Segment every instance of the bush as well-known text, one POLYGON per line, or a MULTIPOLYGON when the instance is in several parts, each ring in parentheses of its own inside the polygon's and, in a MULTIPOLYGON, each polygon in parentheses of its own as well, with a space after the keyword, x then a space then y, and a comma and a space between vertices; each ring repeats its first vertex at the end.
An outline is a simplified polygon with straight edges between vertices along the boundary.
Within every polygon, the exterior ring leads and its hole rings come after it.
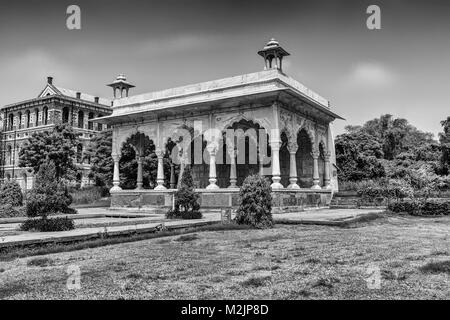
POLYGON ((0 206, 0 218, 7 218, 23 216, 23 212, 22 212, 11 205, 9 204, 5 205, 0 206))
POLYGON ((74 189, 70 191, 70 194, 72 198, 72 203, 76 205, 89 204, 95 203, 95 202, 108 195, 109 194, 107 188, 103 187, 93 186, 89 186, 84 188, 78 189, 74 189))
POLYGON ((0 191, 0 205, 10 205, 15 207, 24 205, 23 204, 23 196, 22 191, 19 185, 16 181, 12 180, 10 181, 5 181, 2 186, 1 184, 0 191))
POLYGON ((250 225, 256 228, 269 228, 273 226, 273 221, 271 212, 272 208, 272 198, 270 185, 266 179, 258 175, 251 175, 246 178, 240 190, 239 196, 240 200, 240 205, 237 211, 237 214, 235 219, 238 224, 243 224, 250 225))
POLYGON ((75 229, 75 225, 73 220, 66 217, 57 217, 59 218, 54 218, 30 219, 26 220, 22 225, 21 223, 20 229, 24 231, 34 231, 47 232, 62 231, 66 231, 75 229))
POLYGON ((36 178, 36 184, 33 190, 29 194, 27 200, 26 212, 29 217, 33 217, 40 216, 45 217, 50 214, 55 213, 61 213, 72 214, 77 212, 74 209, 68 208, 72 201, 72 198, 68 192, 68 190, 61 182, 56 179, 55 165, 51 161, 42 165, 40 168, 36 178))
POLYGON ((194 189, 194 185, 192 177, 191 170, 188 165, 184 170, 182 176, 179 187, 177 191, 174 195, 175 197, 175 206, 173 210, 169 210, 166 214, 166 218, 171 219, 201 219, 202 215, 200 211, 200 206, 198 202, 199 195, 195 193, 194 189))
POLYGON ((404 201, 393 203, 388 204, 388 210, 395 213, 407 213, 411 215, 450 215, 450 200, 442 201, 433 200, 429 200, 424 202, 412 201, 404 201))

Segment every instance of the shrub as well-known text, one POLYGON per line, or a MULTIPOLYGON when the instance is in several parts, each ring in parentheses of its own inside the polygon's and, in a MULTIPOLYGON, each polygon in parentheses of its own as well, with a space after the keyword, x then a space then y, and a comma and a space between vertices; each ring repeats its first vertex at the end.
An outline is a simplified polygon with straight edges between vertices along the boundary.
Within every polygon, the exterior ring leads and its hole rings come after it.
POLYGON ((51 160, 47 163, 42 165, 39 170, 36 179, 36 184, 33 190, 28 194, 26 212, 29 217, 33 217, 40 216, 45 217, 50 214, 55 213, 63 213, 72 214, 77 212, 74 209, 68 208, 72 201, 72 198, 68 192, 68 189, 64 186, 62 182, 56 179, 56 175, 55 166, 51 160))
POLYGON ((430 200, 423 202, 414 201, 404 201, 393 203, 388 204, 388 210, 395 213, 407 213, 413 215, 450 215, 450 200, 442 201, 436 201, 430 200))
POLYGON ((10 181, 5 181, 2 186, 1 184, 0 191, 0 205, 10 205, 15 207, 24 205, 23 204, 23 196, 22 191, 19 185, 16 181, 12 180, 10 181))
POLYGON ((103 187, 93 186, 89 186, 84 188, 78 189, 74 189, 70 191, 70 195, 71 195, 73 201, 72 203, 76 205, 87 204, 91 204, 99 200, 103 197, 108 195, 107 188, 103 187))
POLYGON ((184 170, 182 176, 179 187, 177 191, 174 195, 175 197, 175 206, 173 210, 169 210, 166 214, 167 219, 201 219, 202 215, 200 211, 200 206, 198 202, 199 195, 195 193, 193 180, 191 170, 188 165, 184 170))
POLYGON ((21 215, 21 212, 9 204, 5 205, 0 206, 0 218, 5 218, 16 217, 21 215))
POLYGON ((272 198, 270 185, 266 179, 258 175, 251 175, 246 178, 239 192, 240 203, 235 220, 239 224, 245 224, 250 225, 256 228, 268 228, 273 226, 273 221, 271 212, 272 208, 272 198))
POLYGON ((47 232, 62 231, 66 231, 75 229, 75 225, 73 220, 66 217, 59 217, 57 218, 50 218, 34 219, 30 219, 26 220, 22 225, 21 223, 20 229, 24 231, 34 231, 47 232))

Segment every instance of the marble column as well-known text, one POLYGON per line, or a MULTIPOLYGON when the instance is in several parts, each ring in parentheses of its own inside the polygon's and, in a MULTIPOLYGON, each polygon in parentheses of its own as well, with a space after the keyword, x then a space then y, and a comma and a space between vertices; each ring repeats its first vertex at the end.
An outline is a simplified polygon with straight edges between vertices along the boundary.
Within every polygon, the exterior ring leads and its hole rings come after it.
POLYGON ((120 156, 118 155, 114 155, 112 156, 114 164, 113 179, 113 186, 110 191, 118 191, 122 190, 120 187, 120 177, 119 166, 120 156))
POLYGON ((136 158, 138 166, 137 171, 137 184, 136 189, 139 190, 143 189, 143 157, 139 156, 136 157, 136 158))
POLYGON ((284 188, 282 184, 280 183, 281 179, 279 155, 280 148, 281 146, 281 142, 279 141, 271 141, 270 145, 272 152, 272 181, 273 183, 271 185, 272 189, 282 189, 284 188))
POLYGON ((215 189, 219 189, 219 186, 215 183, 217 183, 216 166, 216 158, 217 148, 215 144, 211 143, 207 148, 208 152, 210 156, 209 177, 209 184, 206 189, 211 190, 215 189))
POLYGON ((164 154, 163 150, 159 149, 157 149, 156 152, 158 158, 157 175, 157 185, 154 190, 166 190, 166 188, 164 185, 164 164, 163 160, 164 154))
POLYGON ((326 152, 324 155, 325 168, 324 177, 324 188, 328 190, 332 188, 331 184, 330 183, 330 162, 331 154, 330 152, 326 152))
POLYGON ((236 158, 236 152, 233 146, 232 150, 230 147, 229 153, 228 151, 230 158, 230 184, 229 188, 237 188, 237 177, 236 158))
POLYGON ((319 154, 320 154, 318 149, 313 149, 313 150, 311 153, 311 154, 313 158, 313 187, 312 185, 311 189, 321 189, 320 185, 319 184, 319 173, 318 162, 319 154))
POLYGON ((261 177, 262 177, 266 176, 264 174, 264 164, 265 156, 259 149, 258 151, 259 167, 259 173, 261 177))
POLYGON ((297 172, 296 155, 298 148, 297 142, 293 142, 288 144, 288 149, 290 156, 290 172, 289 179, 290 185, 286 188, 291 189, 300 189, 299 185, 297 183, 298 179, 297 172))

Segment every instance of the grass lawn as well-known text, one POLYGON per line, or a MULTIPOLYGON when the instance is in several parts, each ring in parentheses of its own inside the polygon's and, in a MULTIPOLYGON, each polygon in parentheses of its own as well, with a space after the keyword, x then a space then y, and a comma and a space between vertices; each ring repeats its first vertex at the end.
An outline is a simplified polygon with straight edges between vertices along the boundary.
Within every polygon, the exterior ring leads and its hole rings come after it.
POLYGON ((272 230, 235 230, 200 232, 119 244, 102 247, 23 258, 0 262, 0 299, 235 299, 450 299, 450 217, 422 218, 403 216, 391 216, 349 228, 307 225, 278 225, 272 230), (81 273, 81 290, 67 290, 68 266, 79 266, 81 273), (366 280, 370 275, 367 271, 378 269, 381 276, 381 288, 369 290, 366 280))

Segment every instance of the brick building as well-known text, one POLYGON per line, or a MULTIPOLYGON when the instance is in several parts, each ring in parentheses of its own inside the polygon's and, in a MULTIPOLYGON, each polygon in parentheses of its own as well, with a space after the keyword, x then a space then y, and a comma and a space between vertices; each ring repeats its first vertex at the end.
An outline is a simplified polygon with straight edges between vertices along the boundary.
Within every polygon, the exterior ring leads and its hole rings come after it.
POLYGON ((32 169, 20 167, 18 157, 20 150, 34 132, 51 130, 57 123, 67 123, 74 128, 76 132, 80 133, 80 143, 77 148, 77 164, 83 169, 79 179, 83 185, 89 184, 88 174, 91 166, 83 160, 83 154, 92 137, 98 132, 106 129, 106 126, 93 121, 94 118, 110 115, 112 111, 112 101, 72 90, 59 87, 54 84, 52 77, 48 77, 46 86, 36 98, 8 105, 0 108, 0 157, 0 181, 14 179, 21 185, 22 189, 27 190, 33 187, 34 179, 32 169))

